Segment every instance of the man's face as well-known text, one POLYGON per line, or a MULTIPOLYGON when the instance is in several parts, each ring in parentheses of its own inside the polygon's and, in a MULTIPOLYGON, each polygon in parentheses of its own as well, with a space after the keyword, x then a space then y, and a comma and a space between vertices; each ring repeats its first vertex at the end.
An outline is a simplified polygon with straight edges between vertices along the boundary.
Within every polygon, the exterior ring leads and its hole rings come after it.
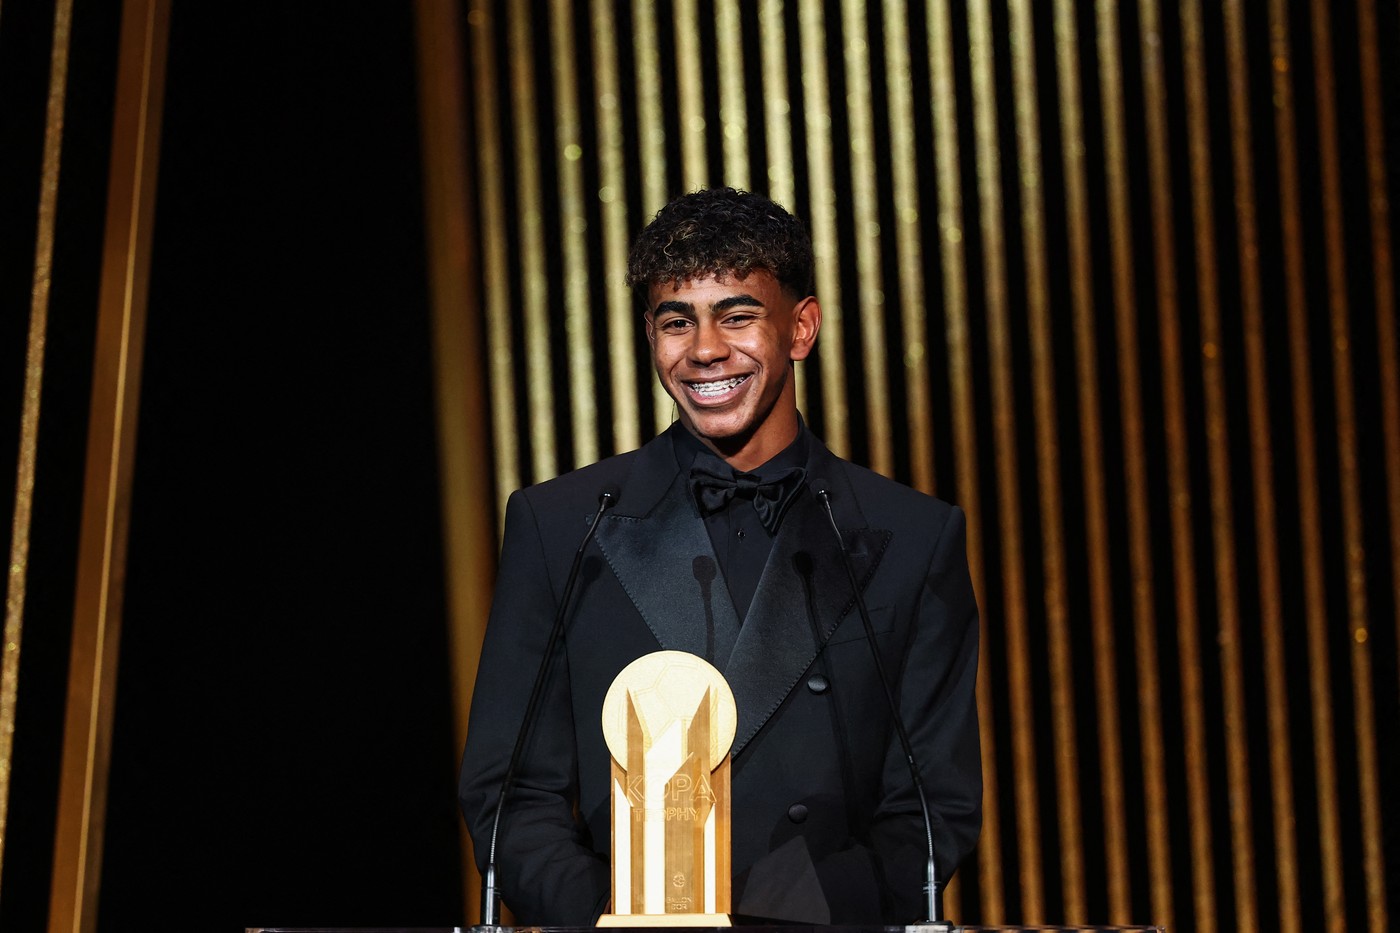
POLYGON ((742 280, 730 275, 653 286, 649 292, 646 329, 660 383, 676 402, 682 423, 738 469, 754 469, 795 439, 797 428, 796 398, 790 361, 805 359, 811 353, 820 324, 820 310, 814 297, 793 301, 770 272, 757 269, 742 280))

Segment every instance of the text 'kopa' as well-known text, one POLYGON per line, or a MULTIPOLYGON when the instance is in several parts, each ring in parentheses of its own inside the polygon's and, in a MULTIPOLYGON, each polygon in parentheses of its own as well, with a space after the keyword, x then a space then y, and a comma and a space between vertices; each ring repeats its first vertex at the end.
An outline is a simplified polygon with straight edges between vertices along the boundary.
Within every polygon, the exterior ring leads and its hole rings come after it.
MULTIPOLYGON (((678 772, 665 784, 665 799, 679 803, 703 803, 713 801, 714 796, 706 776, 702 774, 697 778, 678 772)), ((626 794, 629 804, 635 808, 645 807, 647 800, 648 781, 644 774, 628 774, 626 782, 626 794)))

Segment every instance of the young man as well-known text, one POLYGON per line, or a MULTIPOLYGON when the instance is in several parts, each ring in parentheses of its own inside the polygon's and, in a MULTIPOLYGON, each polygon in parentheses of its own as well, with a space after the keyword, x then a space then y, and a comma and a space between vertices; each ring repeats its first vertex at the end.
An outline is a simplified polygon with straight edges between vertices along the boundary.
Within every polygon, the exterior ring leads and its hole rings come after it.
POLYGON ((733 910, 741 915, 817 923, 902 923, 922 917, 926 850, 924 824, 831 524, 813 489, 825 488, 852 557, 931 807, 940 883, 972 848, 980 828, 981 778, 975 698, 978 631, 961 511, 833 456, 803 424, 796 407, 793 364, 812 353, 821 323, 810 243, 800 222, 766 198, 728 188, 682 196, 665 207, 636 240, 629 260, 628 279, 645 303, 645 326, 659 380, 675 401, 679 423, 641 448, 514 494, 509 503, 496 594, 482 655, 459 791, 480 864, 485 862, 498 790, 574 553, 605 487, 621 490, 586 554, 565 633, 502 823, 497 855, 499 888, 521 923, 560 925, 591 924, 609 902, 609 756, 599 721, 604 695, 618 671, 640 655, 669 648, 703 656, 723 672, 736 698, 738 726, 732 752, 733 910))

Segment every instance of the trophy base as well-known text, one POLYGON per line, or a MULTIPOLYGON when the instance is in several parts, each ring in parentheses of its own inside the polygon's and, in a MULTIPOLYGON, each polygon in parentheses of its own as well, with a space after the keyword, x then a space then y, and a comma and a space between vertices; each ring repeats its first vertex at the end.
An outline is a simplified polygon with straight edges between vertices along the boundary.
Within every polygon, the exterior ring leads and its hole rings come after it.
POLYGON ((603 914, 597 922, 597 927, 694 927, 705 928, 730 927, 734 925, 729 914, 688 913, 668 913, 666 914, 603 914))

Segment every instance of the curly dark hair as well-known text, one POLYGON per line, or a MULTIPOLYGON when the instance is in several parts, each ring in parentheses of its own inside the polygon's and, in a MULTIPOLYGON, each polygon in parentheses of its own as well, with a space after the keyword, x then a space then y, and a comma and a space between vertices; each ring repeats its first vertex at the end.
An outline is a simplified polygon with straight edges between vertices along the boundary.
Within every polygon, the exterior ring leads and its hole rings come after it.
POLYGON ((644 306, 651 286, 664 283, 677 284, 687 280, 732 274, 741 280, 754 270, 767 270, 793 298, 802 298, 814 293, 814 260, 810 239, 803 223, 772 200, 754 193, 725 187, 701 190, 678 197, 663 207, 634 241, 629 255, 626 280, 644 306))

